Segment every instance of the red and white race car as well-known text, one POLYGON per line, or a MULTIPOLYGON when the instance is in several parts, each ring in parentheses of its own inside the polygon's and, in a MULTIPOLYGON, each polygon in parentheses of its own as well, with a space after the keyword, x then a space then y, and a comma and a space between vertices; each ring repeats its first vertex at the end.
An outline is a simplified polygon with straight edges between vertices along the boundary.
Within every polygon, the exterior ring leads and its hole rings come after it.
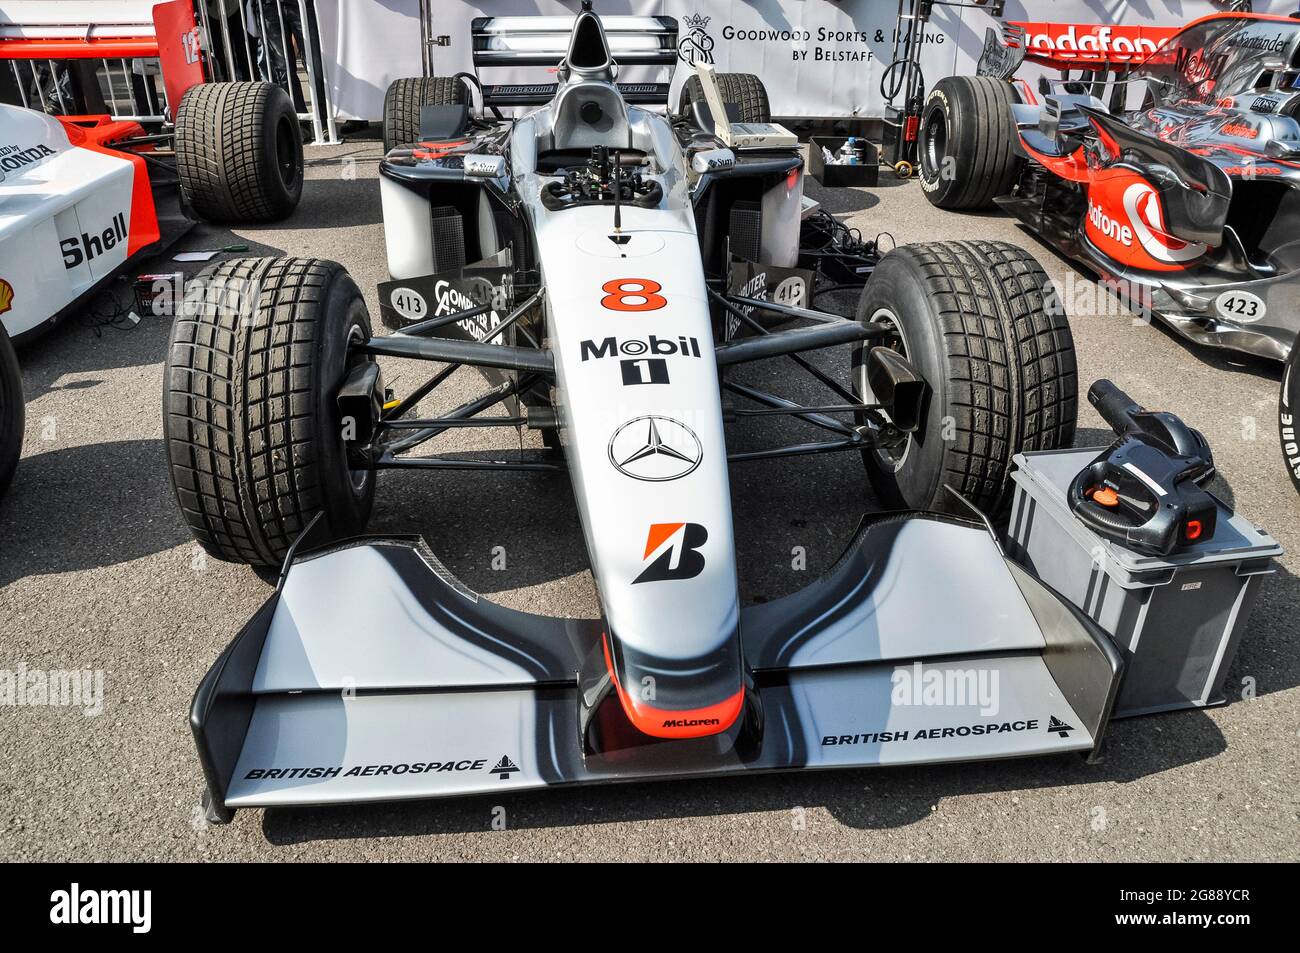
POLYGON ((1300 489, 1300 459, 1293 413, 1296 405, 1295 345, 1300 332, 1300 30, 1300 19, 1233 11, 1200 18, 1182 29, 1009 22, 1002 37, 991 30, 978 76, 948 77, 935 86, 926 102, 920 133, 921 183, 932 204, 946 209, 977 209, 996 203, 1061 252, 1098 274, 1122 299, 1192 341, 1289 362, 1280 403, 1280 435, 1288 471, 1300 489), (1025 61, 1061 71, 1061 79, 1041 78, 1036 85, 1014 75, 1025 61))
POLYGON ((172 243, 195 221, 258 222, 284 218, 298 205, 303 183, 302 131, 288 94, 276 85, 261 82, 205 83, 203 50, 196 48, 192 6, 185 0, 155 6, 155 36, 75 39, 0 35, 0 59, 89 59, 124 53, 159 56, 170 100, 176 103, 173 123, 148 131, 138 122, 104 115, 58 116, 18 106, 0 104, 0 328, 0 468, 0 492, 11 474, 22 438, 22 401, 9 339, 20 343, 85 305, 91 295, 139 259, 172 243))
POLYGON ((1009 22, 1001 39, 992 29, 977 76, 946 77, 930 92, 922 118, 920 157, 922 187, 932 204, 945 209, 975 209, 997 204, 1055 247, 1116 286, 1126 298, 1192 341, 1285 361, 1300 331, 1295 295, 1300 285, 1300 19, 1227 11, 1198 19, 1182 29, 1009 22), (1061 70, 1061 77, 1031 83, 1015 74, 1023 61, 1061 70))

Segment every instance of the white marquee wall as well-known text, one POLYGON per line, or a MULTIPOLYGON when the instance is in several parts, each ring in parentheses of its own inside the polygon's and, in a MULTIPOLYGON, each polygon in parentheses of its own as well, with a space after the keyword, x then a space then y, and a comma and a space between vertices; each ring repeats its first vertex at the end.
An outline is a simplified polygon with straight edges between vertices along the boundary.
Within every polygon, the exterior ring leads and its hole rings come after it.
MULTIPOLYGON (((757 72, 768 86, 774 114, 788 116, 881 116, 880 78, 889 61, 898 0, 596 0, 599 13, 669 14, 678 18, 683 38, 690 32, 687 21, 700 25, 694 42, 708 49, 719 71, 757 72)), ((317 0, 324 55, 333 86, 333 99, 340 118, 381 119, 384 90, 393 78, 420 74, 418 0, 317 0)), ((1179 25, 1218 9, 1211 0, 1008 0, 1006 18, 1016 20, 1123 24, 1179 25)), ((435 50, 436 69, 441 75, 471 69, 468 23, 473 16, 515 14, 571 14, 579 8, 578 0, 433 0, 437 11, 435 28, 450 44, 435 50)), ((993 18, 981 10, 936 8, 923 64, 929 83, 944 75, 972 71, 993 18)), ((1300 0, 1255 0, 1257 12, 1290 13, 1300 7, 1300 0)), ((542 79, 535 69, 515 78, 498 69, 484 78, 489 82, 542 79)))

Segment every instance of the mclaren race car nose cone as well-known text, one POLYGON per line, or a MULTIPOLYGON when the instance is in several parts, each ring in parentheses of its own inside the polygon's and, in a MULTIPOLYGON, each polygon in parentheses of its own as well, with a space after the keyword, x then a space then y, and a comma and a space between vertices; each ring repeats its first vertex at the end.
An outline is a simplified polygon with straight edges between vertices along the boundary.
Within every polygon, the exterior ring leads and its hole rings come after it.
POLYGON ((727 731, 735 722, 744 707, 744 682, 738 639, 726 643, 706 657, 671 660, 654 657, 621 644, 616 636, 606 633, 603 648, 605 661, 624 713, 636 729, 651 737, 678 739, 702 737, 727 731))

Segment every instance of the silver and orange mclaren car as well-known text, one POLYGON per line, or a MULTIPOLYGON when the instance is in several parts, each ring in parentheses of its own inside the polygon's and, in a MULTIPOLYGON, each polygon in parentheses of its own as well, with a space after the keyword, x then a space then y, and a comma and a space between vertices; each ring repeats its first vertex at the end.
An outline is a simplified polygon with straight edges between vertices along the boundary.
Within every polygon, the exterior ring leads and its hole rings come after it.
POLYGON ((390 279, 378 288, 384 334, 377 334, 358 286, 336 262, 297 258, 232 260, 207 272, 202 296, 174 325, 166 373, 166 443, 177 500, 198 542, 216 557, 281 570, 276 591, 215 662, 194 697, 190 721, 206 780, 208 817, 226 822, 236 809, 416 798, 679 776, 937 762, 1096 751, 1110 715, 1123 660, 1099 626, 1004 554, 989 522, 1007 506, 1013 455, 1072 445, 1079 389, 1070 329, 1032 255, 1002 242, 952 242, 907 246, 881 257, 804 221, 803 159, 792 134, 771 120, 758 77, 697 69, 677 114, 667 110, 667 84, 619 82, 622 68, 674 64, 677 26, 670 18, 600 17, 586 9, 574 18, 482 18, 473 24, 476 64, 551 67, 553 84, 505 87, 470 77, 399 79, 390 92, 381 186, 390 279), (364 535, 380 475, 391 468, 568 474, 602 610, 596 620, 555 619, 496 606, 456 579, 421 538, 364 535), (865 516, 835 567, 796 593, 755 606, 740 604, 729 479, 733 466, 831 452, 867 476, 889 511, 865 516), (430 452, 426 442, 456 428, 490 426, 539 430, 541 448, 487 456, 430 452), (871 274, 852 318, 816 309, 816 271, 829 255, 871 274), (754 360, 781 360, 827 389, 812 405, 755 386, 739 371, 754 360), (728 423, 768 417, 800 420, 809 439, 759 450, 729 450, 728 423), (489 382, 481 396, 438 414, 418 413, 459 366, 481 368, 489 382), (1000 685, 996 710, 961 692, 920 703, 924 679, 956 684, 981 671, 1000 685), (435 362, 429 380, 393 394, 379 362, 392 357, 435 362), (804 354, 833 348, 843 355, 837 373, 804 354))

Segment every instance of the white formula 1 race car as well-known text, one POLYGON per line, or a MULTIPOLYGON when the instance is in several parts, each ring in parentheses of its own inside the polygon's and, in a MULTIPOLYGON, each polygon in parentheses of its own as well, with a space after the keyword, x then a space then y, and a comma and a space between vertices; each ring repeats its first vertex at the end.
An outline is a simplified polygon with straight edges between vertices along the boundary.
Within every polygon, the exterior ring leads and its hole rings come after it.
POLYGON ((1004 512, 1014 454, 1072 445, 1078 393, 1072 336, 1039 265, 1026 251, 993 241, 904 246, 877 261, 853 320, 815 310, 800 237, 804 163, 793 135, 771 122, 758 78, 701 71, 687 84, 684 113, 665 117, 666 86, 616 83, 620 66, 673 64, 677 25, 670 18, 600 17, 586 10, 573 19, 482 18, 473 24, 477 65, 559 65, 554 87, 482 86, 473 78, 399 80, 389 97, 390 150, 379 168, 391 280, 380 286, 382 318, 394 333, 377 337, 358 287, 338 263, 290 258, 226 261, 207 272, 202 301, 173 327, 164 395, 169 464, 180 508, 199 542, 218 558, 283 569, 276 592, 214 664, 195 695, 191 716, 213 822, 242 807, 371 801, 682 775, 911 763, 1094 751, 1108 719, 1123 662, 1099 627, 1004 554, 984 515, 1004 512), (363 537, 380 472, 396 468, 568 472, 604 614, 590 622, 530 615, 489 603, 454 578, 420 538, 363 537), (728 476, 732 464, 820 452, 845 452, 893 511, 866 517, 836 567, 801 591, 759 606, 740 606, 728 476), (895 706, 890 673, 918 661, 935 670, 985 668, 1000 676, 1002 707, 994 719, 967 705, 895 706), (465 425, 540 428, 548 447, 499 462, 409 452, 434 436, 465 425), (826 435, 818 441, 729 454, 726 422, 754 414, 792 416, 826 435), (736 366, 777 357, 814 376, 834 396, 813 407, 744 384, 736 366), (460 365, 482 368, 492 384, 481 397, 436 417, 408 414, 460 365), (384 356, 440 362, 431 379, 395 400, 375 359, 384 356), (843 349, 848 387, 801 355, 834 346, 843 349), (527 109, 512 121, 491 116, 503 104, 527 109))

